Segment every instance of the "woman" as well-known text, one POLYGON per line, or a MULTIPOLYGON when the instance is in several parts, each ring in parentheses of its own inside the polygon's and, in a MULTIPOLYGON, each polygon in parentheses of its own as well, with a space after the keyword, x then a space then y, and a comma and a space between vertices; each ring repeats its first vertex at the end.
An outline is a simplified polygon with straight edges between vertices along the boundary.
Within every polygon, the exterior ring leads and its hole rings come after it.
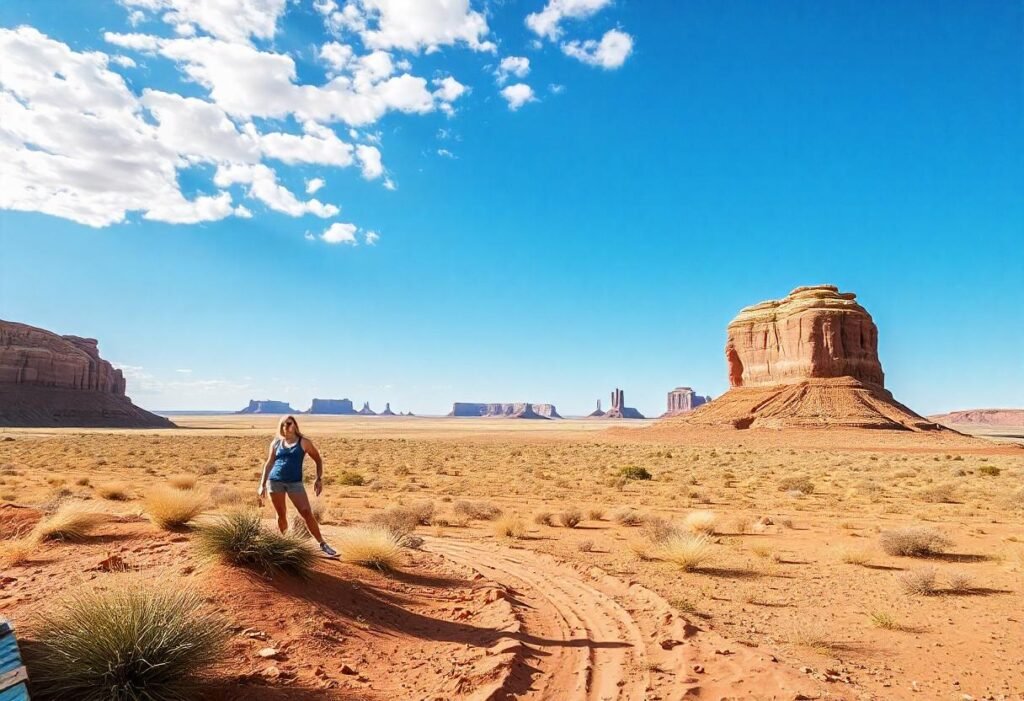
POLYGON ((325 542, 313 513, 303 484, 302 467, 304 457, 308 453, 315 462, 317 473, 314 489, 316 497, 322 493, 323 461, 317 449, 310 440, 302 436, 294 416, 286 416, 279 422, 278 437, 271 443, 268 456, 264 465, 258 491, 259 498, 263 501, 268 491, 277 516, 279 529, 283 533, 287 530, 286 497, 290 498, 298 513, 304 520, 310 533, 317 541, 324 554, 335 559, 339 554, 325 542))

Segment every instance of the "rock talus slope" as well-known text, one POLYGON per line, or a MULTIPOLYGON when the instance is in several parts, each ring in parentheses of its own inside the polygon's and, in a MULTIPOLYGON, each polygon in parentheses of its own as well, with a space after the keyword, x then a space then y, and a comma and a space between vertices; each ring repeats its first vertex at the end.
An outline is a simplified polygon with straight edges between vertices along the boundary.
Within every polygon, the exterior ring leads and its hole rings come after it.
POLYGON ((693 425, 714 425, 738 428, 835 427, 889 429, 919 431, 939 429, 937 425, 896 401, 884 387, 884 375, 877 352, 878 330, 868 311, 856 302, 856 296, 829 285, 796 288, 782 300, 771 300, 744 308, 729 325, 725 352, 731 390, 678 420, 693 425))
POLYGON ((126 395, 126 383, 122 372, 100 357, 97 340, 73 336, 62 336, 43 329, 15 322, 0 320, 0 426, 49 427, 173 427, 169 420, 135 406, 126 395))

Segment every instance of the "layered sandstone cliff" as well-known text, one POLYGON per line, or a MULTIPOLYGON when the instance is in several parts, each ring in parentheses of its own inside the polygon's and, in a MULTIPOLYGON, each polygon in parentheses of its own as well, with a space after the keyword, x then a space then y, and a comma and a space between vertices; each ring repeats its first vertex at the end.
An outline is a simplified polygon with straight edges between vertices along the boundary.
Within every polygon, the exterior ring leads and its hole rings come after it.
POLYGON ((126 395, 126 383, 122 372, 100 357, 97 340, 73 336, 62 336, 30 325, 0 320, 0 426, 173 427, 169 420, 136 407, 126 395))
POLYGON ((308 414, 352 415, 356 413, 351 399, 323 399, 313 398, 308 414))
POLYGON ((1024 426, 1024 409, 975 409, 955 411, 943 414, 929 416, 928 418, 938 423, 946 425, 963 425, 1017 427, 1024 426))
POLYGON ((248 406, 235 413, 240 414, 293 414, 298 413, 292 408, 288 402, 275 400, 250 400, 248 406))
POLYGON ((553 404, 511 403, 482 403, 454 402, 452 411, 447 416, 454 417, 498 417, 532 419, 546 419, 561 418, 553 404))
POLYGON ((691 425, 724 425, 739 428, 838 427, 910 430, 934 430, 939 427, 896 401, 884 387, 884 376, 877 352, 878 331, 869 313, 857 302, 854 293, 842 293, 833 285, 798 287, 782 300, 772 300, 744 308, 729 325, 725 352, 731 390, 680 419, 691 425))

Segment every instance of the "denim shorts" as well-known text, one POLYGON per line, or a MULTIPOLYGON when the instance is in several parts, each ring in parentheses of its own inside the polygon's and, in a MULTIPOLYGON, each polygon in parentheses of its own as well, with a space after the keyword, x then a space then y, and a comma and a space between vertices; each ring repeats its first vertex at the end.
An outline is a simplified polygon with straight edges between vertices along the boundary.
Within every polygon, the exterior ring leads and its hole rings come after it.
POLYGON ((303 481, 288 482, 272 480, 268 480, 268 491, 271 493, 296 493, 305 492, 303 481))

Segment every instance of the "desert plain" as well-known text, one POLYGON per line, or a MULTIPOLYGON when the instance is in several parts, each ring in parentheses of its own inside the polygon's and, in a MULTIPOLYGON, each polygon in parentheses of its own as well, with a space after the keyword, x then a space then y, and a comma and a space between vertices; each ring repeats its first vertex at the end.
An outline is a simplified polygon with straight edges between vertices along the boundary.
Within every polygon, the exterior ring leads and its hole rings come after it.
MULTIPOLYGON (((258 476, 277 416, 174 416, 177 429, 3 429, 0 440, 0 611, 14 622, 29 656, 35 620, 62 596, 82 588, 169 586, 196 591, 229 626, 231 637, 196 694, 212 699, 815 699, 1024 699, 1024 450, 1005 429, 1002 442, 950 433, 820 430, 688 430, 668 422, 349 417, 300 417, 301 427, 325 457, 325 490, 318 504, 326 539, 342 551, 342 561, 318 559, 310 579, 258 572, 199 556, 192 527, 236 508, 255 508, 258 476), (112 515, 83 538, 42 542, 25 552, 11 546, 40 520, 76 501, 112 515), (171 484, 200 496, 205 508, 191 526, 164 531, 149 519, 146 496, 171 484), (390 526, 403 536, 389 567, 369 567, 345 560, 353 529, 368 522, 390 526), (930 537, 936 548, 916 555, 894 555, 908 531, 930 537), (700 551, 676 552, 673 541, 697 537, 700 551)), ((266 504, 260 512, 269 527, 274 521, 266 504)))

